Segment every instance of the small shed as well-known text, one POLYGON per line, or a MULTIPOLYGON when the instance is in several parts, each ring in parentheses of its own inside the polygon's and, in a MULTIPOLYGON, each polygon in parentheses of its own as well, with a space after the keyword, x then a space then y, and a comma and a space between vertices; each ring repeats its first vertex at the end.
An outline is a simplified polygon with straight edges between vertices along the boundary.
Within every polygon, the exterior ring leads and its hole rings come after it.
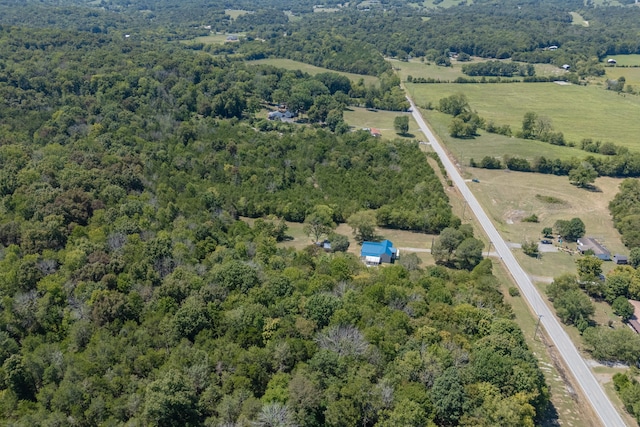
POLYGON ((609 64, 617 64, 617 61, 616 60, 611 58, 612 59, 608 59, 607 62, 609 64))
POLYGON ((628 257, 624 255, 619 254, 615 254, 613 258, 613 260, 616 264, 620 265, 624 265, 628 264, 628 257))
POLYGON ((360 255, 362 260, 368 265, 378 265, 382 263, 394 263, 399 256, 399 250, 394 247, 392 242, 388 240, 384 240, 381 242, 371 242, 367 241, 363 242, 360 255))
POLYGON ((560 67, 567 71, 568 70, 570 69, 570 65, 569 64, 565 64, 560 67))
POLYGON ((369 130, 371 135, 375 137, 381 137, 382 135, 381 131, 379 129, 375 128, 370 128, 369 130))

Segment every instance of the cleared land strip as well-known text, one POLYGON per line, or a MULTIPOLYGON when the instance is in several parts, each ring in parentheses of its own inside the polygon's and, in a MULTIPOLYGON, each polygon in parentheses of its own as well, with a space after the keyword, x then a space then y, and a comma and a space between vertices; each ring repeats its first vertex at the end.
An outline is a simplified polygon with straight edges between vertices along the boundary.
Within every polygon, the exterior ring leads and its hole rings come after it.
POLYGON ((420 128, 443 163, 448 174, 459 190, 488 236, 507 268, 519 287, 522 294, 533 311, 540 319, 540 324, 544 327, 563 359, 566 366, 571 372, 604 426, 611 427, 625 427, 626 425, 578 351, 575 346, 518 262, 508 246, 492 223, 475 197, 471 192, 457 169, 426 124, 416 105, 411 98, 407 97, 411 105, 414 117, 420 128))

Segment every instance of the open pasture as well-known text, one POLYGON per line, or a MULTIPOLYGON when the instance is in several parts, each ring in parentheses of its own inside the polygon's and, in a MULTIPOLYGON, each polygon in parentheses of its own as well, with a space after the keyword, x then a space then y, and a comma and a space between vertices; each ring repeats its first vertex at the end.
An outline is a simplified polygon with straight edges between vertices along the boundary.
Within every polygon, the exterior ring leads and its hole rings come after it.
POLYGON ((265 64, 290 70, 299 70, 314 75, 326 72, 331 72, 343 75, 349 78, 354 84, 363 78, 365 85, 378 85, 379 81, 378 77, 337 71, 315 66, 301 62, 282 58, 267 58, 253 61, 247 61, 247 64, 265 64))
MULTIPOLYGON (((500 170, 473 169, 473 175, 479 178, 480 183, 472 183, 470 187, 498 228, 506 239, 521 244, 524 240, 535 241, 540 239, 542 227, 551 227, 559 219, 567 220, 576 217, 581 218, 586 225, 586 235, 596 237, 613 253, 629 253, 623 245, 618 232, 614 227, 608 208, 608 204, 618 191, 620 179, 601 177, 595 181, 597 192, 577 188, 570 184, 567 176, 559 176, 516 172, 500 170), (523 218, 535 213, 539 219, 538 223, 521 222, 523 218), (545 196, 552 197, 564 203, 549 203, 545 196)), ((552 254, 543 254, 541 261, 533 260, 535 265, 540 265, 540 269, 525 264, 525 269, 534 275, 546 272, 545 257, 552 261, 552 254)))
MULTIPOLYGON (((185 40, 184 43, 193 43, 216 44, 223 44, 227 41, 228 34, 209 34, 211 35, 196 37, 190 40, 185 40)), ((244 34, 235 34, 239 36, 244 36, 244 34)))
POLYGON ((605 90, 603 86, 595 86, 561 85, 553 83, 469 84, 407 84, 405 86, 419 106, 431 103, 436 107, 440 99, 456 93, 462 93, 466 95, 473 110, 486 120, 492 120, 498 125, 509 124, 513 130, 520 129, 525 112, 534 112, 541 116, 550 117, 554 130, 563 132, 567 141, 578 143, 585 137, 625 146, 633 150, 640 149, 637 136, 640 132, 640 121, 637 119, 640 113, 640 97, 620 94, 605 90))
POLYGON ((634 91, 638 91, 640 88, 640 67, 606 67, 606 79, 618 80, 620 77, 624 77, 626 81, 625 88, 629 86, 633 86, 634 91))
POLYGON ((378 110, 356 107, 349 107, 344 113, 344 121, 355 129, 374 128, 380 130, 383 138, 393 139, 398 138, 404 139, 423 138, 423 134, 421 133, 417 124, 410 113, 378 110), (409 115, 409 130, 407 136, 402 136, 397 134, 394 128, 394 118, 401 115, 409 115))
POLYGON ((636 66, 640 66, 640 54, 631 54, 629 55, 615 55, 606 57, 603 61, 606 63, 608 59, 613 59, 617 61, 617 65, 631 67, 636 66))
MULTIPOLYGON (((565 160, 573 158, 582 158, 589 154, 600 158, 600 154, 587 153, 577 148, 565 146, 558 146, 535 140, 528 140, 489 133, 480 129, 480 135, 470 139, 460 139, 449 136, 448 127, 452 119, 450 115, 443 114, 435 110, 427 111, 422 110, 422 114, 434 130, 463 167, 469 165, 471 158, 478 162, 485 156, 489 156, 502 159, 505 154, 526 158, 529 162, 540 156, 544 156, 551 159, 560 159, 565 160)), ((519 128, 511 126, 513 131, 519 128)))

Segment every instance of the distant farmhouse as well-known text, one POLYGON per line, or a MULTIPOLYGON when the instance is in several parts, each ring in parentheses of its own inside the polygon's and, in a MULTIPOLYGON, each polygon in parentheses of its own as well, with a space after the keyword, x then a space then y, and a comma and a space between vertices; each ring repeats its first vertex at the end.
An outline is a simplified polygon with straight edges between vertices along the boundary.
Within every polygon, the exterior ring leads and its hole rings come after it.
POLYGON ((577 241, 577 250, 582 254, 590 250, 594 252, 594 256, 604 261, 611 261, 611 255, 609 251, 592 237, 587 237, 585 238, 579 238, 577 241))
POLYGON ((617 61, 614 59, 608 59, 607 62, 609 64, 617 64, 617 61))
POLYGON ((363 242, 360 256, 366 265, 378 265, 382 263, 394 263, 399 256, 399 250, 393 247, 393 243, 388 240, 384 240, 381 242, 369 242, 367 241, 363 242))
POLYGON ((292 122, 296 114, 289 110, 286 104, 280 104, 277 110, 268 113, 268 120, 275 120, 287 122, 292 122))
POLYGON ((228 35, 226 39, 226 42, 231 42, 231 43, 235 42, 239 42, 239 39, 237 35, 230 34, 232 35, 228 35))

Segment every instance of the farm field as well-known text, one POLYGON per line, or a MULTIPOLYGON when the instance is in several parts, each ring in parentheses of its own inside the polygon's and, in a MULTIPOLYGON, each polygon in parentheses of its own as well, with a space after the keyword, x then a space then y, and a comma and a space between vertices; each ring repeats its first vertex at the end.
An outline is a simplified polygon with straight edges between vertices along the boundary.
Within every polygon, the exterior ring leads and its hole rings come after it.
MULTIPOLYGON (((453 59, 450 67, 438 66, 432 63, 424 62, 418 59, 413 59, 409 61, 402 61, 395 59, 388 59, 404 82, 408 76, 425 78, 431 78, 443 81, 452 81, 459 77, 463 77, 472 78, 461 71, 464 64, 475 62, 485 62, 489 59, 479 58, 473 58, 468 62, 459 62, 453 59)), ((550 64, 535 64, 536 75, 543 76, 553 76, 567 73, 562 69, 550 64)), ((522 79, 519 76, 512 79, 522 79)), ((504 80, 509 80, 509 78, 500 78, 504 80)), ((481 77, 473 77, 478 79, 481 77)))
MULTIPOLYGON (((183 43, 189 43, 187 44, 193 43, 216 44, 224 44, 226 41, 229 34, 209 34, 211 35, 197 37, 189 40, 184 40, 183 43)), ((233 33, 240 37, 244 36, 244 33, 233 33)))
POLYGON ((608 59, 613 59, 617 61, 617 66, 628 66, 626 67, 640 66, 640 54, 630 54, 628 55, 614 55, 606 57, 603 61, 605 64, 608 59))
POLYGON ((381 131, 383 138, 393 139, 397 138, 406 139, 418 138, 422 136, 417 124, 410 113, 395 112, 380 110, 375 110, 357 107, 349 107, 344 112, 344 121, 355 129, 370 128, 375 128, 381 131), (405 137, 397 134, 394 128, 394 118, 400 115, 409 115, 409 132, 405 137))
POLYGON ((606 79, 618 80, 622 76, 626 79, 625 88, 632 86, 636 92, 640 87, 640 67, 606 67, 606 79))
POLYGON ((266 64, 290 70, 299 70, 313 75, 326 72, 331 72, 343 75, 349 78, 353 83, 357 82, 361 79, 363 79, 366 85, 379 85, 379 79, 374 76, 356 74, 331 70, 324 68, 315 66, 301 62, 288 59, 278 58, 266 58, 247 62, 247 64, 266 64))
POLYGON ((232 18, 230 19, 235 19, 239 17, 240 16, 250 13, 252 12, 250 12, 245 10, 231 9, 226 9, 225 12, 225 14, 230 16, 232 18))
MULTIPOLYGON (((629 253, 621 242, 619 232, 614 228, 608 209, 608 204, 618 191, 620 179, 601 177, 596 180, 595 185, 600 191, 590 191, 577 188, 570 184, 567 177, 500 170, 473 169, 473 174, 479 178, 480 182, 470 186, 472 190, 496 225, 499 230, 507 240, 520 243, 526 239, 537 240, 541 238, 542 227, 551 226, 559 219, 581 218, 586 225, 586 235, 596 237, 613 253, 629 253), (535 213, 539 219, 539 223, 530 223, 522 222, 523 218, 535 213), (543 198, 549 196, 557 199, 559 203, 546 203, 543 198)), ((545 258, 543 254, 541 265, 545 265, 545 258)))
MULTIPOLYGON (((557 146, 539 141, 529 140, 489 133, 480 130, 480 135, 472 139, 462 139, 450 137, 448 127, 451 121, 452 117, 434 110, 422 110, 423 116, 458 160, 460 165, 467 166, 472 158, 478 162, 485 156, 501 158, 506 154, 522 157, 531 160, 540 156, 555 159, 583 158, 589 154, 600 158, 600 154, 587 153, 577 148, 562 146, 557 146)), ((521 125, 512 126, 512 132, 518 130, 521 125)))
POLYGON ((563 132, 567 141, 576 143, 585 138, 610 142, 633 149, 638 150, 637 136, 640 131, 640 123, 637 119, 640 109, 640 96, 625 96, 606 90, 601 86, 560 85, 553 83, 474 84, 412 84, 406 83, 406 87, 418 105, 437 105, 440 99, 460 92, 467 96, 471 108, 487 120, 492 120, 499 125, 509 124, 514 130, 520 128, 525 113, 530 111, 551 119, 554 130, 563 132))

